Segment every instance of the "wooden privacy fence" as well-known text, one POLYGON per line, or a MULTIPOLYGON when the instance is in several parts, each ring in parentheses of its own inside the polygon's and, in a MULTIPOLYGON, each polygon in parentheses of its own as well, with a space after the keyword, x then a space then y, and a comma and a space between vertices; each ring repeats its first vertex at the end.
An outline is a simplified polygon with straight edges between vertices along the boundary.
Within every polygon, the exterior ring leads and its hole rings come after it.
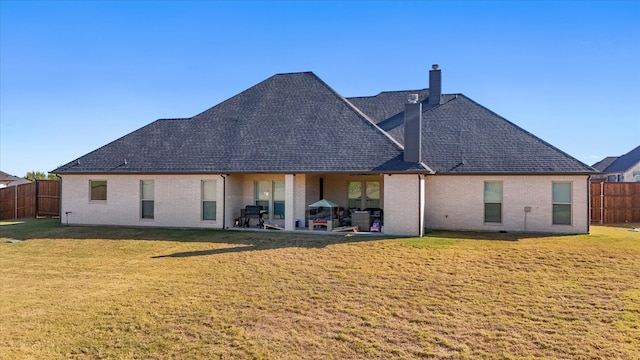
POLYGON ((591 182, 591 197, 590 201, 591 209, 591 223, 613 224, 618 223, 640 223, 640 183, 591 182))
POLYGON ((55 180, 38 180, 34 182, 0 189, 0 220, 27 218, 39 216, 59 216, 60 194, 60 182, 55 180))

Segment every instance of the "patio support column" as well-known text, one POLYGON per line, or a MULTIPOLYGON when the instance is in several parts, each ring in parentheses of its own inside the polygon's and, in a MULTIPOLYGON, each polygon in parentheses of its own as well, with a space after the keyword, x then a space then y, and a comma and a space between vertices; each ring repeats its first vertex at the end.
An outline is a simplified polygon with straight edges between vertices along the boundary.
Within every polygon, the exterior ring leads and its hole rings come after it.
POLYGON ((286 231, 291 231, 295 230, 295 179, 295 174, 285 174, 285 222, 284 227, 286 231))
POLYGON ((423 233, 425 204, 425 181, 424 176, 415 174, 386 174, 384 178, 384 233, 389 234, 407 236, 421 236, 423 233))

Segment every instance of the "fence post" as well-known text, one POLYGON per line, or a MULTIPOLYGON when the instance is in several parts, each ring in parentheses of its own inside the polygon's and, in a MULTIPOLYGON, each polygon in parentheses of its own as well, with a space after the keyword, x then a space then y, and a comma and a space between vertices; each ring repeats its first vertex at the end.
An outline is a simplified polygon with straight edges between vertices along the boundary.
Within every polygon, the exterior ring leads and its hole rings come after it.
POLYGON ((603 224, 604 214, 604 182, 601 182, 600 185, 600 224, 603 224))
POLYGON ((39 207, 38 202, 39 204, 39 180, 36 179, 35 182, 35 202, 34 206, 35 210, 35 215, 34 217, 38 218, 39 207))

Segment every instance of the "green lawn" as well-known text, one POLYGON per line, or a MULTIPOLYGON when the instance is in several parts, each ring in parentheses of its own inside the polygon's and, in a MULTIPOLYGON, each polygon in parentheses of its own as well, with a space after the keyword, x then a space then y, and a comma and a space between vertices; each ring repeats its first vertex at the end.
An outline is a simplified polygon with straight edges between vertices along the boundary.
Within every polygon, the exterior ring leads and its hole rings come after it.
POLYGON ((423 238, 388 238, 361 236, 326 236, 288 233, 60 226, 56 220, 41 219, 0 226, 0 359, 343 359, 402 358, 469 359, 640 359, 640 233, 624 228, 593 226, 591 235, 563 236, 481 233, 434 232, 423 238))

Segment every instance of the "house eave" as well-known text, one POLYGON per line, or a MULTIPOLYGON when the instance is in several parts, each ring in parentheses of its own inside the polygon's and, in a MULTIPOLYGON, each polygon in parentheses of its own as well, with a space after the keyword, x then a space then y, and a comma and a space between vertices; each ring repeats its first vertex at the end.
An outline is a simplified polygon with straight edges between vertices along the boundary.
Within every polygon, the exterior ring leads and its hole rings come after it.
POLYGON ((191 170, 187 171, 158 171, 154 170, 126 171, 93 170, 87 171, 68 171, 50 172, 53 174, 60 175, 82 175, 101 174, 124 175, 140 175, 145 174, 168 175, 186 175, 209 174, 299 174, 308 174, 312 175, 327 174, 365 175, 398 174, 434 174, 433 170, 419 170, 399 171, 377 170, 359 170, 355 169, 349 170, 316 170, 310 171, 306 170, 302 171, 292 169, 290 170, 276 170, 272 171, 258 170, 209 170, 195 171, 191 170))
POLYGON ((571 176, 575 175, 588 176, 592 175, 599 174, 599 172, 590 172, 586 171, 582 172, 544 172, 540 171, 528 172, 501 172, 489 171, 467 172, 438 172, 436 171, 434 175, 451 176, 515 176, 571 176))

